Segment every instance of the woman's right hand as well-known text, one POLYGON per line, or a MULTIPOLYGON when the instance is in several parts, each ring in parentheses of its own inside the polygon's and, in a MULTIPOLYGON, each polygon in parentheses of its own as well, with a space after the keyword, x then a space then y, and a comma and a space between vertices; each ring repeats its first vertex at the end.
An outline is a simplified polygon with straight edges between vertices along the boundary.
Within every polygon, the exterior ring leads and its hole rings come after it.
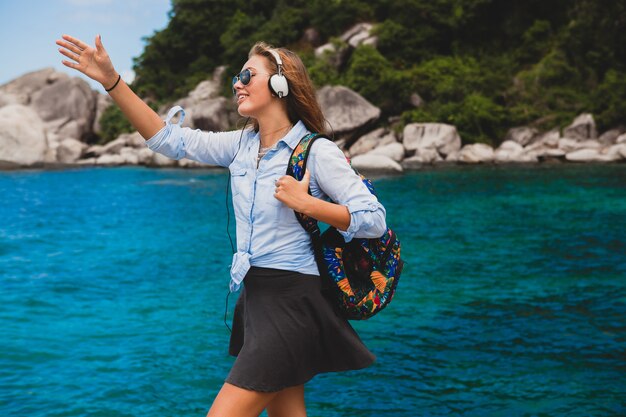
POLYGON ((60 45, 59 52, 75 62, 63 60, 62 63, 66 66, 77 70, 92 79, 102 84, 105 89, 111 87, 118 80, 118 75, 107 53, 102 44, 100 35, 96 36, 95 41, 95 48, 88 45, 78 39, 68 35, 63 35, 61 40, 57 40, 55 44, 60 45))

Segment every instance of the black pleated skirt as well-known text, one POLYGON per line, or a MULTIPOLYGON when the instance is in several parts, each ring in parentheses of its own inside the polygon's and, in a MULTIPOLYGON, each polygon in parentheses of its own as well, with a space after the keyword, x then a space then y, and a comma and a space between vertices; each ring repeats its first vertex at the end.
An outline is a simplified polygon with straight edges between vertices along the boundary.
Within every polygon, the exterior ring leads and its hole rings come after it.
POLYGON ((304 384, 319 373, 362 369, 372 364, 376 358, 365 346, 347 320, 341 317, 322 293, 320 276, 275 269, 252 267, 244 279, 244 287, 235 307, 229 353, 237 358, 226 380, 230 384, 246 389, 264 392, 274 392, 289 387, 304 384))

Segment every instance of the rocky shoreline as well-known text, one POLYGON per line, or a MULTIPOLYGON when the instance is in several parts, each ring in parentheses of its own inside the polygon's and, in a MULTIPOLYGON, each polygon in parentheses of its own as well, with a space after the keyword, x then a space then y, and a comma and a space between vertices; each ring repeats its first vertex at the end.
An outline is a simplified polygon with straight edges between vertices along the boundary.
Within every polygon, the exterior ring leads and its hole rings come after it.
MULTIPOLYGON (((317 92, 319 101, 334 134, 335 141, 351 159, 354 166, 360 170, 398 173, 434 165, 455 164, 527 164, 549 162, 626 162, 626 128, 613 129, 598 135, 592 114, 581 114, 566 128, 540 132, 530 127, 511 128, 497 149, 481 143, 463 145, 455 126, 438 123, 412 123, 397 131, 392 117, 389 128, 375 128, 381 116, 381 111, 355 92, 343 86, 325 86, 317 92)), ((48 69, 24 75, 0 87, 0 169, 54 169, 59 167, 140 165, 152 167, 209 167, 186 159, 176 161, 150 151, 145 145, 145 141, 137 132, 123 135, 104 145, 88 145, 86 141, 100 133, 99 120, 104 110, 112 104, 110 98, 91 89, 84 80, 48 69)), ((205 130, 231 130, 240 120, 233 101, 219 95, 222 68, 218 68, 212 79, 201 82, 189 95, 173 103, 184 107, 187 114, 184 125, 205 130)), ((170 106, 161 108, 159 114, 165 114, 170 106)))

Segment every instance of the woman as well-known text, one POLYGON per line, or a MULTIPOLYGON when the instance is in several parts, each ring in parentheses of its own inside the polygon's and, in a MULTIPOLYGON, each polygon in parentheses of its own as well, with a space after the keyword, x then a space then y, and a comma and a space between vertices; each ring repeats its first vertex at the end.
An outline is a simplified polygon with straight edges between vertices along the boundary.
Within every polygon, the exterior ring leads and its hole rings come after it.
POLYGON ((304 384, 318 373, 365 368, 375 360, 346 320, 339 316, 321 294, 321 285, 309 235, 296 220, 293 211, 299 211, 337 228, 347 241, 355 237, 380 237, 385 230, 385 210, 351 169, 342 152, 334 143, 326 139, 317 140, 311 150, 305 176, 300 182, 285 174, 289 157, 301 138, 311 132, 324 132, 324 119, 305 67, 298 56, 286 49, 274 49, 263 43, 254 45, 240 73, 232 79, 239 115, 253 120, 253 128, 227 132, 205 132, 180 127, 185 113, 179 106, 171 109, 165 122, 126 86, 114 68, 98 35, 94 48, 75 38, 65 35, 58 42, 60 53, 71 59, 62 63, 100 82, 133 125, 146 140, 148 148, 174 159, 186 158, 229 168, 237 226, 237 249, 231 270, 231 290, 244 286, 235 308, 229 353, 238 357, 207 415, 224 417, 257 416, 266 408, 270 417, 305 417, 304 384), (178 123, 172 123, 171 118, 180 111, 183 115, 178 123))

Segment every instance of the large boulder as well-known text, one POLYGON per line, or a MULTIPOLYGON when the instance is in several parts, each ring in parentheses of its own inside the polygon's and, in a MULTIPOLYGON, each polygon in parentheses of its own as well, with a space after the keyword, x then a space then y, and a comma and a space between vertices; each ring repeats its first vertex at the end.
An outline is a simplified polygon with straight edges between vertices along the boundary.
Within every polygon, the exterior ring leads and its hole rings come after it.
POLYGON ((608 156, 613 160, 617 160, 626 159, 626 143, 619 143, 608 147, 601 150, 600 153, 608 156))
POLYGON ((102 135, 102 130, 100 121, 103 113, 109 107, 113 104, 113 101, 109 95, 97 94, 96 103, 96 111, 94 119, 94 122, 92 130, 96 135, 102 135))
POLYGON ((373 105, 359 94, 348 88, 343 86, 326 86, 317 91, 318 101, 324 113, 324 116, 331 126, 336 135, 351 134, 357 132, 371 123, 375 122, 380 116, 381 110, 373 105))
POLYGON ((62 120, 59 130, 65 128, 64 135, 71 136, 79 139, 83 139, 91 134, 96 113, 97 93, 91 89, 87 82, 77 77, 72 78, 62 73, 57 81, 46 86, 32 94, 31 105, 44 121, 51 121, 62 120))
POLYGON ((564 156, 568 161, 577 162, 606 162, 613 161, 620 158, 613 154, 609 155, 599 153, 599 149, 584 148, 586 149, 579 149, 568 153, 564 156))
POLYGON ((373 25, 371 23, 363 22, 362 23, 358 23, 349 29, 340 36, 340 39, 345 42, 353 48, 356 48, 362 44, 376 46, 377 42, 377 38, 371 35, 371 30, 373 29, 373 25))
POLYGON ((379 155, 383 155, 388 157, 392 159, 397 162, 403 161, 405 154, 405 150, 402 144, 397 142, 393 142, 385 145, 379 146, 372 150, 367 154, 379 155))
POLYGON ((524 158, 524 148, 518 141, 510 140, 505 140, 494 152, 494 162, 521 162, 524 158))
POLYGON ((340 68, 345 66, 353 50, 361 45, 370 45, 376 47, 378 41, 377 37, 371 34, 373 27, 372 23, 362 22, 355 25, 350 28, 340 36, 338 40, 333 42, 329 42, 316 48, 315 55, 318 59, 324 59, 329 63, 336 68, 340 68))
POLYGON ((526 146, 532 142, 534 137, 538 135, 538 129, 532 128, 525 126, 520 127, 516 127, 509 129, 506 135, 503 143, 508 141, 512 141, 517 143, 522 146, 526 146))
POLYGON ((5 161, 9 163, 24 166, 30 166, 44 162, 48 146, 44 124, 38 115, 30 108, 23 105, 15 104, 0 107, 0 161, 5 161))
POLYGON ((69 164, 74 163, 79 160, 84 151, 86 150, 87 146, 86 144, 82 142, 72 138, 66 138, 59 143, 56 149, 56 158, 58 162, 69 164))
POLYGON ((379 146, 383 146, 392 143, 397 142, 394 133, 388 131, 384 128, 378 128, 357 139, 353 145, 349 147, 349 155, 354 156, 364 154, 379 146))
POLYGON ((415 152, 415 154, 409 158, 404 159, 402 166, 409 166, 427 164, 431 164, 442 161, 443 159, 436 149, 432 148, 418 148, 415 152))
POLYGON ((458 161, 464 163, 479 163, 492 162, 494 158, 494 151, 492 147, 486 144, 480 143, 465 145, 461 150, 459 156, 458 161))
POLYGON ((526 150, 529 151, 535 148, 546 147, 551 148, 555 148, 558 146, 558 142, 560 138, 560 133, 559 129, 554 129, 534 136, 530 143, 526 145, 524 145, 526 150))
POLYGON ((57 72, 52 68, 47 68, 40 70, 25 74, 1 86, 0 91, 7 99, 9 104, 17 104, 30 105, 31 97, 34 93, 55 82, 61 77, 67 77, 65 74, 57 72))
MULTIPOLYGON (((175 102, 185 109, 185 125, 194 128, 201 129, 207 131, 223 131, 228 129, 235 124, 238 117, 236 106, 233 100, 227 99, 219 95, 221 88, 221 80, 225 67, 221 66, 214 71, 212 80, 205 80, 199 83, 194 90, 191 91, 188 96, 175 102)), ((163 114, 169 110, 169 106, 163 109, 163 114)))
POLYGON ((397 162, 387 156, 368 153, 364 155, 359 155, 351 159, 352 166, 361 171, 368 172, 368 171, 395 172, 402 172, 403 170, 402 166, 397 162))
POLYGON ((584 113, 576 117, 572 124, 566 127, 563 131, 563 136, 566 137, 582 141, 582 140, 593 139, 597 139, 597 131, 595 121, 592 115, 588 113, 584 113))
POLYGON ((449 154, 460 150, 461 146, 461 139, 457 131, 455 126, 446 124, 436 123, 412 123, 405 126, 403 133, 403 143, 407 151, 411 152, 420 149, 429 148, 437 150, 443 157, 449 154))
POLYGON ((616 143, 618 137, 623 134, 624 131, 623 128, 615 128, 617 129, 612 129, 605 132, 601 135, 598 138, 598 142, 603 146, 608 146, 612 145, 616 143))

